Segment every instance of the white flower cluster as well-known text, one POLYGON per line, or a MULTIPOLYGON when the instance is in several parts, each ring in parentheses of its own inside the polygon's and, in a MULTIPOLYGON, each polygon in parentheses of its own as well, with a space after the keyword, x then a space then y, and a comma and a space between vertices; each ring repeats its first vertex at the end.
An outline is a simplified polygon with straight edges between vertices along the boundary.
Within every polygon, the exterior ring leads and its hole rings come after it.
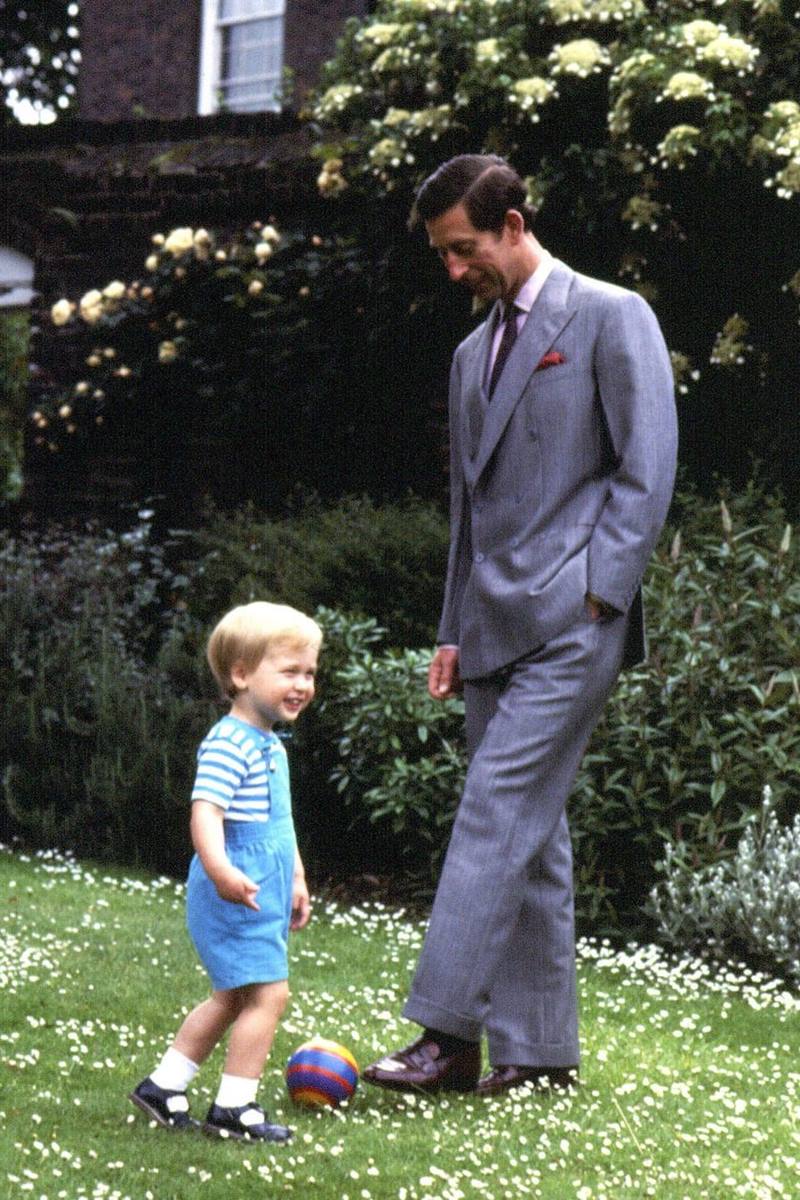
POLYGON ((714 90, 712 82, 694 71, 678 71, 673 73, 667 81, 658 99, 666 99, 677 101, 701 99, 702 100, 714 100, 714 90))
POLYGON ((392 45, 383 50, 371 64, 371 71, 378 75, 395 71, 404 71, 414 64, 414 54, 410 46, 404 45, 392 45))
POLYGON ((357 40, 374 47, 391 45, 393 42, 401 40, 402 36, 410 31, 412 27, 408 25, 404 26, 398 23, 378 23, 368 25, 361 29, 357 35, 357 40))
POLYGON ((654 54, 646 50, 638 50, 620 63, 615 69, 611 78, 612 85, 627 83, 634 80, 648 68, 652 67, 658 60, 654 54))
POLYGON ((369 159, 374 168, 383 169, 389 167, 398 168, 406 158, 406 150, 405 143, 398 138, 387 137, 374 144, 369 152, 369 159))
POLYGON ((547 0, 546 8, 554 25, 561 25, 571 22, 583 22, 594 21, 602 23, 621 22, 641 15, 647 10, 642 0, 547 0))
POLYGON ((786 160, 781 169, 765 181, 765 186, 775 189, 777 195, 783 199, 790 199, 800 193, 800 104, 792 99, 772 103, 766 111, 762 134, 756 140, 759 151, 779 160, 786 160))
POLYGON ((742 75, 753 70, 760 52, 759 48, 752 46, 742 38, 734 37, 726 32, 720 34, 712 40, 703 45, 699 50, 698 57, 702 61, 726 68, 734 69, 738 74, 742 75))
POLYGON ((701 135, 699 127, 687 124, 679 124, 671 128, 657 147, 657 159, 664 168, 675 166, 680 170, 684 169, 689 159, 698 155, 698 141, 701 135))
POLYGON ((505 45, 501 39, 492 37, 480 40, 475 45, 475 59, 477 63, 482 64, 488 63, 496 65, 502 62, 508 53, 505 45))
POLYGON ((523 113, 529 114, 531 122, 539 122, 538 107, 558 95, 555 84, 551 81, 539 76, 534 76, 518 80, 514 83, 509 98, 512 104, 516 105, 523 113))
POLYGON ((316 102, 313 110, 316 117, 321 120, 327 120, 344 112, 353 98, 362 94, 364 89, 360 85, 343 83, 328 88, 316 102))
POLYGON ((403 12, 407 10, 411 15, 420 16, 432 13, 454 13, 457 9, 462 0, 395 0, 396 7, 403 12))
POLYGON ((556 44, 548 57, 553 75, 573 75, 586 79, 590 74, 598 73, 605 67, 609 66, 611 61, 609 51, 592 38, 574 40, 564 44, 556 44))

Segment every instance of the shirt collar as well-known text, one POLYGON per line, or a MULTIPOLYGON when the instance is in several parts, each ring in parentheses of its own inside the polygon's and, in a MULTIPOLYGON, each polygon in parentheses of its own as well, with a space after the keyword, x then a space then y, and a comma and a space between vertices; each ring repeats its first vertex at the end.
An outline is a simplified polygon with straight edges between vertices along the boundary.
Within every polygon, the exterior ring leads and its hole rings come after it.
POLYGON ((555 263, 553 256, 548 251, 542 251, 540 262, 533 273, 522 286, 513 303, 527 315, 530 311, 555 263))

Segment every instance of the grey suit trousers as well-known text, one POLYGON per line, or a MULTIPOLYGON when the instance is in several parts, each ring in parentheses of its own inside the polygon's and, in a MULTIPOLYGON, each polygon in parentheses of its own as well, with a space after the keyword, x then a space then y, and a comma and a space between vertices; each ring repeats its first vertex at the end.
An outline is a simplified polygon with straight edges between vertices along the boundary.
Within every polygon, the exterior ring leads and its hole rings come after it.
POLYGON ((498 674, 464 684, 470 764, 420 959, 403 1015, 420 1024, 476 1042, 486 1030, 491 1065, 570 1066, 579 1063, 572 856, 565 806, 587 742, 621 668, 628 617, 592 621, 588 616, 498 674))

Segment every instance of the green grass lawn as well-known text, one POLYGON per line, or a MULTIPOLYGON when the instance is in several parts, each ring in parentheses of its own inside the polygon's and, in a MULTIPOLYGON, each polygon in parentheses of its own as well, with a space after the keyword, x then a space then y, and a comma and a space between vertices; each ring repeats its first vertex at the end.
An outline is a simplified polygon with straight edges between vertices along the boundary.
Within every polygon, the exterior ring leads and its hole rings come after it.
MULTIPOLYGON (((632 948, 624 955, 597 941, 582 943, 579 950, 583 1045, 583 1087, 569 1096, 518 1093, 494 1100, 402 1098, 361 1085, 347 1109, 317 1113, 294 1108, 285 1091, 282 1069, 291 1050, 314 1033, 340 1040, 364 1063, 416 1034, 398 1015, 423 934, 420 924, 383 907, 349 908, 319 902, 312 926, 294 938, 291 1003, 263 1082, 262 1100, 272 1116, 294 1126, 296 1138, 288 1148, 235 1144, 153 1129, 125 1096, 153 1066, 187 1010, 208 991, 183 926, 183 889, 172 882, 78 864, 55 854, 23 857, 0 848, 0 1198, 40 1200, 234 1200, 289 1195, 325 1200, 459 1200, 521 1198, 599 1200, 797 1197, 800 1187, 800 1000, 777 983, 741 970, 713 971, 695 960, 671 963, 653 947, 632 948)), ((192 1091, 193 1112, 201 1117, 216 1090, 221 1062, 219 1052, 202 1070, 192 1091)))

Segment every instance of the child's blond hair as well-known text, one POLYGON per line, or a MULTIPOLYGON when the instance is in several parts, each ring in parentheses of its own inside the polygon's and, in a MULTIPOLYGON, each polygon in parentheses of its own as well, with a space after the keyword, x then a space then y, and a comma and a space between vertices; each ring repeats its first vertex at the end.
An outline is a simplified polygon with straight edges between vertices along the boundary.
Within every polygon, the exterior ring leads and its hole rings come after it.
POLYGON ((207 650, 207 658, 214 677, 223 695, 233 700, 237 693, 231 675, 234 665, 241 662, 248 671, 254 670, 265 656, 284 645, 293 649, 309 646, 319 648, 323 635, 320 626, 311 618, 291 606, 263 601, 255 601, 232 609, 220 620, 210 635, 207 650))

